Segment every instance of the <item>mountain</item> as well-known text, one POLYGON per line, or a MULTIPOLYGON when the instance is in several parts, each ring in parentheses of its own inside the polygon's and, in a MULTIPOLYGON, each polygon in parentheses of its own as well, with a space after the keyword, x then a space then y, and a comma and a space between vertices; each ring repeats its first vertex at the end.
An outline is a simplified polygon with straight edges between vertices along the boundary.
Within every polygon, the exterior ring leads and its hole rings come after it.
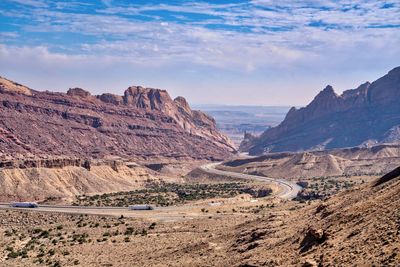
POLYGON ((391 142, 396 142, 400 140, 400 106, 397 101, 400 97, 400 67, 397 67, 384 76, 372 83, 367 82, 354 89, 345 91, 340 95, 336 94, 333 88, 329 85, 317 95, 311 103, 305 107, 298 109, 294 107, 290 109, 282 123, 275 127, 268 129, 258 137, 248 136, 241 144, 239 150, 248 152, 253 155, 271 152, 296 151, 319 150, 335 148, 350 147, 363 145, 368 146, 372 144, 391 142))
POLYGON ((67 93, 45 92, 37 91, 4 78, 0 77, 0 158, 15 158, 60 156, 84 158, 102 158, 110 156, 141 160, 158 159, 224 159, 234 151, 234 147, 230 140, 216 129, 216 123, 213 118, 199 111, 192 110, 183 96, 172 100, 167 91, 163 90, 136 86, 129 87, 122 96, 107 93, 95 96, 80 88, 70 88, 67 93))

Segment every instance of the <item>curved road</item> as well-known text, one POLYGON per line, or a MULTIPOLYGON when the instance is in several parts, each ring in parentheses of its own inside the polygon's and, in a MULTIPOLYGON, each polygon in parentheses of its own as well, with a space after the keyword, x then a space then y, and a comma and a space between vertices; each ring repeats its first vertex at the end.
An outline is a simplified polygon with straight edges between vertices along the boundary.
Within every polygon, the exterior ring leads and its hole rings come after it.
POLYGON ((292 182, 286 180, 278 179, 271 178, 262 176, 252 175, 240 173, 227 171, 216 169, 216 167, 222 163, 221 162, 213 163, 201 166, 200 169, 208 173, 218 175, 242 179, 255 180, 278 185, 282 189, 275 195, 285 199, 291 199, 295 198, 300 191, 301 191, 302 187, 292 182))
MULTIPOLYGON (((73 206, 51 205, 41 205, 37 208, 16 208, 10 207, 9 203, 0 203, 0 209, 8 209, 29 210, 49 212, 56 212, 78 214, 108 215, 115 216, 123 215, 127 217, 146 218, 165 220, 180 220, 183 218, 191 218, 205 216, 209 216, 206 214, 200 213, 193 211, 188 211, 188 207, 193 209, 196 206, 184 205, 179 206, 159 207, 155 208, 155 210, 143 211, 134 211, 130 210, 126 207, 105 207, 83 206, 73 206)), ((296 197, 298 193, 302 188, 296 184, 288 181, 259 176, 226 171, 219 170, 214 168, 221 163, 212 163, 199 167, 204 171, 211 174, 219 175, 236 178, 253 180, 276 184, 282 189, 275 195, 285 199, 292 199, 296 197)))

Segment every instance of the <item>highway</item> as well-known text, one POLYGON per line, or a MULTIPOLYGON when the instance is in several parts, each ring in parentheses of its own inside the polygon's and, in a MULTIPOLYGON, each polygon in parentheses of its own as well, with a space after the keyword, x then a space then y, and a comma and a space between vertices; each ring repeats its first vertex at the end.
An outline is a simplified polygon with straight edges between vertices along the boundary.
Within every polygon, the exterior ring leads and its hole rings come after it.
POLYGON ((200 169, 208 173, 212 174, 241 179, 260 181, 272 184, 278 185, 281 189, 274 196, 280 197, 284 199, 294 199, 300 191, 301 191, 302 187, 292 182, 285 180, 266 177, 262 176, 252 175, 234 172, 227 171, 216 169, 217 166, 221 164, 221 162, 216 163, 212 163, 201 166, 200 169))
MULTIPOLYGON (((116 216, 120 216, 151 219, 171 221, 207 216, 209 215, 197 211, 202 207, 193 204, 176 206, 162 207, 157 207, 153 210, 136 211, 130 210, 126 207, 107 207, 85 206, 52 205, 41 205, 37 208, 22 208, 10 207, 10 203, 0 203, 0 209, 26 210, 48 212, 57 212, 73 214, 103 215, 116 216)), ((259 176, 226 171, 216 169, 216 166, 221 163, 212 163, 201 166, 200 169, 208 173, 218 175, 235 178, 252 180, 265 182, 271 184, 276 184, 280 189, 273 195, 286 199, 292 199, 296 197, 298 193, 302 188, 296 184, 285 180, 271 178, 259 176)))

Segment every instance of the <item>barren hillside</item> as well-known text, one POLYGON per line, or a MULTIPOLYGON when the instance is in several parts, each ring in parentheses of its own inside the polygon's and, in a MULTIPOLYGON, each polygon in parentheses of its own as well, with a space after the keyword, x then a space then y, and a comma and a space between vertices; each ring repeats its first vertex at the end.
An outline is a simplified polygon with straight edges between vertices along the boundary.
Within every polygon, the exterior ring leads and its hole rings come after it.
POLYGON ((35 167, 21 168, 6 168, 0 169, 0 201, 12 201, 10 200, 31 201, 35 200, 39 201, 48 200, 58 203, 62 202, 69 203, 77 195, 127 191, 139 188, 151 182, 168 181, 181 182, 180 178, 171 178, 164 175, 162 176, 146 168, 133 163, 102 162, 88 166, 77 164, 65 163, 65 161, 59 160, 63 165, 35 167))
POLYGON ((340 176, 380 175, 389 171, 400 164, 400 146, 396 145, 380 145, 369 148, 351 148, 320 151, 292 153, 275 153, 253 158, 235 160, 226 162, 221 168, 224 169, 247 173, 259 174, 271 177, 290 179, 319 177, 340 176))
POLYGON ((286 211, 277 212, 237 227, 235 240, 231 248, 232 253, 237 252, 235 257, 242 262, 240 266, 397 266, 400 262, 400 202, 399 198, 400 190, 400 178, 391 176, 389 180, 377 186, 371 184, 342 193, 323 202, 318 202, 298 208, 294 207, 286 211))

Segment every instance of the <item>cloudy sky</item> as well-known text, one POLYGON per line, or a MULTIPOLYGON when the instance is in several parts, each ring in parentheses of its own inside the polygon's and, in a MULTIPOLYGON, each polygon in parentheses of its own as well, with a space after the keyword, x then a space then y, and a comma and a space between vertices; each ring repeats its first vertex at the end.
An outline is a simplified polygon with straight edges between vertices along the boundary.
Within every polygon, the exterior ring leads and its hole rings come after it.
POLYGON ((173 97, 182 95, 194 104, 304 105, 327 84, 331 84, 338 92, 355 87, 366 80, 372 81, 400 64, 400 1, 338 0, 255 0, 185 1, 173 0, 165 1, 117 0, 79 1, 21 0, 0 0, 0 75, 25 84, 39 90, 65 91, 70 87, 80 86, 94 93, 111 92, 121 94, 130 84, 167 89, 173 97))

